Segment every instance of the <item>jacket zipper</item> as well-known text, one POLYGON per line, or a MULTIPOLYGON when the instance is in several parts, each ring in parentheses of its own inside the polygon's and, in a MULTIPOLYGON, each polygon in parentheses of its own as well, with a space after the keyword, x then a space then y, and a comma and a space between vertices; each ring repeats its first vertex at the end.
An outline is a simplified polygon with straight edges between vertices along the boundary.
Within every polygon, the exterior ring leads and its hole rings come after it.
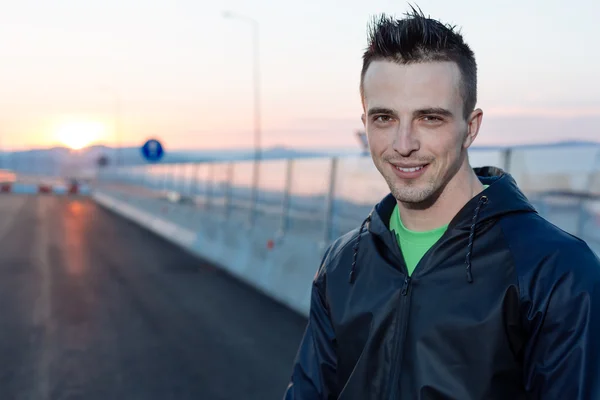
POLYGON ((399 335, 396 335, 397 339, 394 346, 394 357, 391 374, 390 385, 390 392, 389 399, 392 400, 396 399, 398 388, 398 381, 401 369, 400 366, 403 360, 403 349, 402 351, 407 329, 407 324, 408 310, 406 306, 410 300, 409 295, 409 288, 411 281, 411 277, 407 275, 405 278, 401 291, 401 295, 399 307, 399 313, 401 314, 396 321, 396 333, 401 328, 402 330, 399 335))
MULTIPOLYGON (((409 290, 412 279, 408 272, 407 268, 397 243, 395 235, 390 230, 388 238, 395 244, 391 247, 393 253, 398 259, 402 268, 402 272, 406 274, 402 287, 398 313, 400 314, 396 321, 395 332, 398 332, 401 327, 402 333, 396 335, 396 340, 394 346, 393 362, 390 375, 389 400, 395 400, 398 395, 400 370, 400 366, 403 361, 405 338, 408 326, 408 319, 409 311, 407 306, 410 300, 409 290)), ((442 236, 423 256, 416 266, 412 275, 414 276, 420 269, 424 259, 428 257, 429 253, 439 246, 442 241, 448 234, 448 229, 442 236)))

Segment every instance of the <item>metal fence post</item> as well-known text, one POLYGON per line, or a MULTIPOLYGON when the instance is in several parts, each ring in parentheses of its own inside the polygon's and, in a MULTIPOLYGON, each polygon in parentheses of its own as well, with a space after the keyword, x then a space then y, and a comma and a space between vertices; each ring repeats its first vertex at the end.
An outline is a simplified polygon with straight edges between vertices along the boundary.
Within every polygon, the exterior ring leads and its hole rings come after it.
POLYGON ((173 191, 178 193, 179 175, 178 171, 180 168, 180 164, 176 163, 174 165, 173 163, 172 178, 172 189, 173 191))
POLYGON ((168 188, 169 170, 169 164, 165 164, 164 166, 163 177, 162 182, 163 192, 167 192, 168 188))
MULTIPOLYGON (((580 197, 579 204, 579 210, 578 221, 575 235, 585 240, 584 236, 585 232, 585 227, 589 217, 590 217, 590 213, 588 213, 586 208, 587 200, 582 192, 580 197)), ((592 188, 594 183, 596 167, 600 167, 600 150, 598 150, 594 159, 593 164, 587 179, 586 185, 584 190, 591 194, 592 192, 592 188)))
POLYGON ((191 164, 189 162, 184 164, 184 167, 182 172, 183 180, 181 191, 182 196, 186 194, 189 190, 190 183, 189 181, 190 177, 189 176, 189 172, 191 164))
POLYGON ((165 174, 164 187, 165 193, 169 191, 170 189, 171 172, 172 164, 166 164, 165 167, 165 174))
POLYGON ((198 169, 198 164, 192 162, 191 166, 192 172, 191 170, 190 177, 190 184, 189 182, 187 193, 193 201, 194 193, 194 179, 196 176, 196 172, 198 169))
POLYGON ((276 232, 276 237, 280 240, 284 237, 289 228, 290 222, 289 214, 290 208, 291 193, 292 187, 293 169, 294 161, 292 158, 288 158, 286 164, 286 174, 284 186, 283 198, 282 203, 281 222, 280 227, 277 233, 276 232))
POLYGON ((200 165, 199 163, 192 163, 192 168, 189 187, 188 188, 188 193, 191 205, 190 209, 191 213, 195 213, 197 204, 197 199, 196 197, 198 189, 197 184, 198 177, 198 173, 200 165))
POLYGON ((191 163, 186 163, 185 166, 185 172, 184 176, 185 176, 184 182, 184 186, 182 188, 182 195, 184 194, 189 195, 191 184, 191 178, 192 178, 191 174, 193 174, 193 164, 191 163), (192 171, 189 170, 192 169, 192 171))
POLYGON ((510 173, 513 149, 512 148, 508 148, 504 150, 503 155, 503 164, 504 168, 503 168, 505 172, 510 173))
POLYGON ((250 229, 254 227, 256 219, 257 206, 258 200, 258 195, 260 176, 260 169, 262 164, 260 160, 255 159, 253 162, 253 173, 251 193, 251 200, 248 225, 250 229))
POLYGON ((157 173, 159 168, 155 165, 150 166, 150 187, 153 191, 161 189, 160 188, 160 175, 157 173))
POLYGON ((194 170, 194 164, 192 163, 188 163, 186 168, 186 172, 190 171, 189 172, 189 177, 187 176, 188 174, 186 174, 186 186, 182 192, 191 197, 191 192, 192 182, 194 170))
POLYGON ((185 170, 186 164, 184 163, 180 163, 182 164, 177 164, 176 182, 175 191, 181 195, 183 194, 183 190, 185 186, 185 170))
POLYGON ((323 249, 331 242, 333 234, 333 218, 335 195, 338 158, 334 156, 331 160, 330 168, 329 183, 329 187, 326 199, 326 206, 324 218, 324 228, 323 245, 323 249))
POLYGON ((586 206, 585 208, 586 202, 584 197, 582 193, 578 202, 578 218, 575 235, 580 238, 584 240, 585 226, 588 219, 589 218, 586 211, 586 206))
POLYGON ((229 162, 227 166, 227 178, 225 184, 224 203, 224 207, 225 219, 229 219, 231 213, 232 203, 232 188, 233 182, 234 166, 233 162, 229 162))
POLYGON ((193 200, 193 201, 195 205, 195 196, 197 195, 198 189, 198 177, 199 173, 200 165, 199 163, 194 163, 193 166, 191 183, 190 184, 190 196, 193 200))
MULTIPOLYGON (((136 179, 137 181, 136 171, 135 167, 126 167, 127 174, 128 178, 128 182, 130 186, 137 186, 137 184, 136 179)), ((69 175, 72 175, 72 172, 70 172, 69 175)))
POLYGON ((138 167, 132 167, 131 172, 132 170, 132 185, 139 187, 141 185, 140 170, 138 167))
POLYGON ((176 164, 170 164, 170 167, 168 173, 168 182, 167 187, 168 187, 167 191, 173 191, 173 189, 175 185, 175 174, 176 164))
POLYGON ((208 165, 209 170, 208 171, 206 183, 206 196, 205 194, 206 199, 204 205, 205 209, 209 211, 211 204, 212 192, 213 188, 214 172, 214 162, 210 162, 208 165))
POLYGON ((140 174, 141 175, 140 180, 140 186, 144 188, 149 188, 150 186, 149 179, 149 175, 148 170, 152 167, 148 165, 143 165, 139 168, 141 169, 140 174))

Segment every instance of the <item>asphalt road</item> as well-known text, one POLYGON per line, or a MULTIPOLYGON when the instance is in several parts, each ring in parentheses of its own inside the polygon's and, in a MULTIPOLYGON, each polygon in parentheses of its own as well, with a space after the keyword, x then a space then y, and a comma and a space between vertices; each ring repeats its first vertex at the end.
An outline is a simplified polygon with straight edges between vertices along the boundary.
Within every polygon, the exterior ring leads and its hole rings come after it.
POLYGON ((265 400, 282 398, 295 354, 305 326, 305 319, 154 235, 84 199, 5 195, 0 197, 0 399, 161 399, 258 399, 265 400))

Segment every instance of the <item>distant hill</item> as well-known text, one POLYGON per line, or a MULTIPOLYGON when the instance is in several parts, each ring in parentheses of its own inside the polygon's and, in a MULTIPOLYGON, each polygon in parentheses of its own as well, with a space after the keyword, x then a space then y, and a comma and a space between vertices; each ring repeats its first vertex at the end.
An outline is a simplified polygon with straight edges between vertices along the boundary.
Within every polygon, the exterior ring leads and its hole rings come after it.
MULTIPOLYGON (((0 152, 0 169, 9 169, 21 173, 51 175, 55 176, 69 174, 77 170, 90 171, 96 170, 99 157, 107 157, 109 165, 119 165, 124 166, 145 165, 150 163, 143 157, 140 148, 128 148, 116 149, 111 147, 98 145, 88 147, 78 151, 74 151, 63 147, 58 147, 11 152, 0 152)), ((221 150, 209 150, 167 151, 160 164, 173 163, 252 160, 255 156, 252 149, 223 149, 221 150)), ((274 147, 261 150, 261 159, 268 160, 295 158, 309 158, 329 156, 331 152, 307 151, 282 147, 274 147)))
POLYGON ((546 148, 573 147, 600 146, 600 142, 588 141, 578 141, 575 140, 571 141, 562 141, 546 143, 527 143, 515 145, 514 144, 496 145, 475 145, 470 148, 474 150, 485 151, 491 151, 504 149, 511 148, 522 150, 535 148, 538 149, 546 148))
MULTIPOLYGON (((21 173, 51 175, 55 176, 68 175, 76 171, 84 171, 88 175, 97 169, 97 163, 100 157, 107 157, 109 165, 115 165, 119 160, 119 165, 125 166, 144 165, 149 163, 143 158, 140 148, 126 148, 118 149, 101 145, 94 145, 78 151, 74 151, 64 147, 58 147, 12 152, 0 152, 0 169, 9 169, 21 173)), ((171 163, 252 160, 255 155, 252 149, 218 149, 216 150, 167 150, 160 164, 171 163)), ((292 158, 312 158, 338 156, 359 156, 362 152, 361 148, 320 149, 295 149, 281 146, 262 149, 261 159, 272 160, 292 158)), ((504 148, 511 147, 522 149, 529 148, 559 147, 572 146, 600 146, 600 142, 568 141, 554 143, 538 144, 483 146, 473 146, 472 151, 496 151, 504 148)))

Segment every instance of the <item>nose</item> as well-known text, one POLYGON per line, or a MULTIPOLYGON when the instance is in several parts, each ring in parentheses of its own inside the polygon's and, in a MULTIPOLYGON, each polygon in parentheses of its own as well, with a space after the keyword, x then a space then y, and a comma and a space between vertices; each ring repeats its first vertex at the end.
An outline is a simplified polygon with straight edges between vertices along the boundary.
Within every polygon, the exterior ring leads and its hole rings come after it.
POLYGON ((419 150, 420 144, 416 134, 413 129, 411 122, 406 121, 406 122, 398 124, 393 143, 393 149, 403 157, 408 157, 414 152, 419 150))

